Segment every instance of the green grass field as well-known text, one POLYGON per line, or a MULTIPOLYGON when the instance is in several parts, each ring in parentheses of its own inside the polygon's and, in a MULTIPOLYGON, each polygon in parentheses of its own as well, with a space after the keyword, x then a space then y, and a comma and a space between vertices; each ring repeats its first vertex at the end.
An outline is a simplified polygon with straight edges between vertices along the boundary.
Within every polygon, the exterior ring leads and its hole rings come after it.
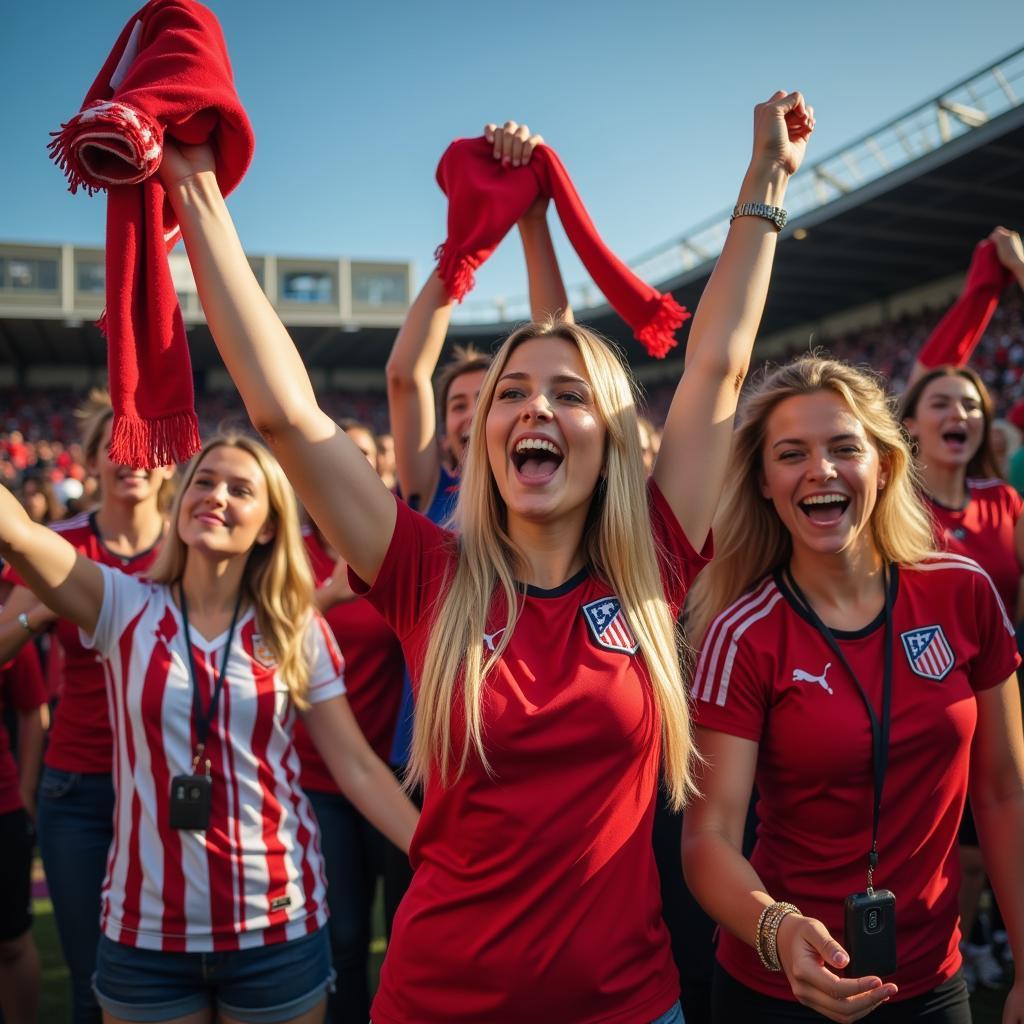
MULTIPOLYGON (((42 996, 40 1020, 43 1024, 66 1024, 70 1019, 71 1002, 68 975, 61 956, 51 905, 48 900, 35 900, 34 936, 42 958, 42 996)), ((999 1024, 1003 993, 979 990, 971 1001, 975 1024, 999 1024)), ((384 937, 374 938, 371 947, 371 969, 375 977, 380 965, 385 946, 384 937)), ((379 910, 375 915, 379 934, 381 917, 379 910)))

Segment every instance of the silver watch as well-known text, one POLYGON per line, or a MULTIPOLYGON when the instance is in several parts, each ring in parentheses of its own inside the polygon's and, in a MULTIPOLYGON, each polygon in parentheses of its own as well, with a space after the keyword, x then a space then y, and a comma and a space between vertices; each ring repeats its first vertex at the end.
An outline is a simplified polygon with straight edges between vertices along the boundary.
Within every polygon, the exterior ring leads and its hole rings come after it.
POLYGON ((35 632, 30 624, 29 618, 27 613, 23 611, 17 615, 17 621, 30 635, 34 635, 35 632))
POLYGON ((764 203, 756 202, 746 202, 735 206, 730 219, 730 223, 738 217, 749 216, 759 217, 768 220, 774 224, 777 230, 781 231, 787 222, 788 216, 787 211, 781 207, 772 206, 764 203))

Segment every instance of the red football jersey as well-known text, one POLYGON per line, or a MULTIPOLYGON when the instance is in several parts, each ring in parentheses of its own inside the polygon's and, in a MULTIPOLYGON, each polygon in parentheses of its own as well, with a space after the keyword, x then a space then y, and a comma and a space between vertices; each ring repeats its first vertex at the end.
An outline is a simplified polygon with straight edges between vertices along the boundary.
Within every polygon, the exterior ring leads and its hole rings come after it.
MULTIPOLYGON (((659 882, 651 841, 661 751, 660 728, 645 667, 617 598, 600 578, 585 570, 552 591, 528 588, 512 638, 485 691, 484 733, 493 776, 472 755, 462 777, 446 789, 435 776, 426 787, 424 808, 410 851, 415 874, 397 914, 372 1013, 375 1024, 433 1021, 499 1024, 632 1023, 656 1019, 678 998, 679 985, 661 912, 659 882)), ((368 595, 401 636, 414 684, 417 688, 439 585, 454 560, 454 536, 399 502, 395 532, 378 577, 368 595)), ((666 598, 676 614, 690 584, 710 556, 694 552, 657 487, 651 484, 651 523, 662 564, 666 598)), ((493 645, 504 618, 496 600, 484 642, 493 645)))
POLYGON ((46 703, 45 686, 38 653, 33 643, 27 643, 13 660, 0 667, 0 815, 22 808, 19 769, 10 747, 10 741, 4 721, 4 709, 8 705, 20 712, 32 711, 46 703))
MULTIPOLYGON (((758 839, 750 860, 772 897, 795 903, 804 914, 820 919, 842 943, 845 897, 865 889, 874 789, 871 727, 857 687, 779 575, 767 578, 713 620, 703 645, 693 687, 696 721, 702 726, 758 742, 758 839)), ((989 577, 972 560, 948 553, 892 572, 894 654, 890 750, 879 826, 879 864, 874 883, 895 893, 898 945, 897 1000, 921 995, 950 977, 959 967, 957 832, 966 799, 970 748, 977 718, 975 692, 1004 682, 1019 664, 1013 629, 989 577)), ((861 631, 834 633, 877 712, 881 709, 884 650, 883 614, 861 631)), ((718 958, 730 975, 754 990, 781 999, 794 999, 785 975, 765 971, 753 949, 724 931, 719 941, 718 958)))
POLYGON ((1014 534, 1017 521, 1024 510, 1024 501, 1011 486, 998 479, 974 479, 966 481, 970 497, 964 509, 951 509, 924 495, 935 524, 936 544, 942 549, 964 555, 977 561, 993 580, 1004 604, 1013 620, 1017 618, 1021 568, 1017 558, 1014 534))
MULTIPOLYGON (((68 620, 57 619, 53 628, 52 639, 60 649, 59 653, 51 646, 50 658, 61 657, 63 667, 59 695, 44 761, 50 767, 68 772, 109 773, 112 769, 113 747, 105 680, 99 654, 82 646, 77 625, 68 620)), ((159 544, 131 558, 123 558, 105 547, 98 531, 94 512, 81 514, 70 519, 49 525, 81 554, 102 565, 110 566, 130 575, 144 575, 156 558, 159 544)), ((12 573, 12 581, 21 583, 12 573)))
MULTIPOLYGON (((334 606, 324 616, 345 656, 345 684, 352 711, 364 735, 379 757, 387 762, 402 692, 404 660, 399 640, 378 611, 365 599, 357 598, 334 606)), ((336 793, 338 789, 300 719, 296 723, 294 742, 302 764, 301 784, 304 789, 336 793)), ((309 555, 316 585, 321 586, 332 576, 335 563, 328 555, 315 532, 307 528, 303 538, 309 555)))

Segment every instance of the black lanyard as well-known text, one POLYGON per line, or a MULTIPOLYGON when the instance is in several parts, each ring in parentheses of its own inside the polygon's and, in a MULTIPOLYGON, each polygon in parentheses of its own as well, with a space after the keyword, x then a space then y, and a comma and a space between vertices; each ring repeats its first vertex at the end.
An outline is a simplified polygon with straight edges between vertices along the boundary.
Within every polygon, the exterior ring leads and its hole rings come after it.
POLYGON ((787 582, 803 606, 812 623, 837 657, 855 684, 869 716, 872 735, 872 754, 874 781, 874 798, 871 848, 868 855, 867 892, 873 891, 873 874, 878 864, 877 842, 883 789, 888 759, 891 710, 893 666, 893 627, 892 600, 889 571, 883 569, 884 603, 884 661, 881 722, 859 679, 847 660, 833 633, 822 621, 797 584, 791 573, 787 571, 787 582))
MULTIPOLYGON (((215 680, 213 694, 205 715, 202 710, 202 705, 192 647, 187 606, 183 586, 179 581, 179 596, 189 667, 193 688, 193 706, 194 722, 197 741, 192 770, 196 772, 202 758, 211 724, 215 716, 218 701, 225 680, 227 666, 230 656, 232 642, 242 601, 241 587, 236 600, 228 633, 220 670, 215 680)), ((207 762, 207 775, 209 772, 209 762, 207 762)))

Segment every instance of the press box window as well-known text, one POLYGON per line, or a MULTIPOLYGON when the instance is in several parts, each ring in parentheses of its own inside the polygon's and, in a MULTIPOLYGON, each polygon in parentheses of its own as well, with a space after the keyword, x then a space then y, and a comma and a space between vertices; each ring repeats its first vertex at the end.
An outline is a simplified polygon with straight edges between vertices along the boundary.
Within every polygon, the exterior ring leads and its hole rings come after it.
POLYGON ((290 272, 284 274, 282 281, 281 298, 291 302, 318 304, 330 304, 333 300, 333 277, 328 273, 306 272, 290 272))
POLYGON ((56 292, 58 269, 56 260, 0 257, 0 289, 16 291, 37 291, 56 292))

